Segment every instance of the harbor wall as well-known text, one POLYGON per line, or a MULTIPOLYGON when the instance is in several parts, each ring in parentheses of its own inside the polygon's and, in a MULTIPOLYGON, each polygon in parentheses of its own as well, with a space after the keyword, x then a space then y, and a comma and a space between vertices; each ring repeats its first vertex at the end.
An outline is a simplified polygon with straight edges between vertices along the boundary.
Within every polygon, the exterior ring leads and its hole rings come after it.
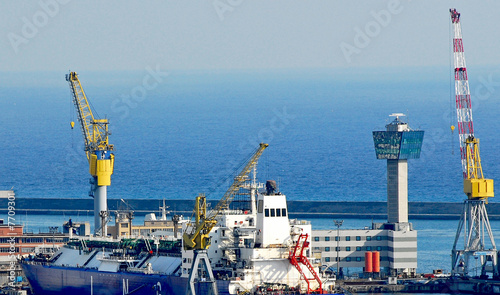
MULTIPOLYGON (((290 217, 311 218, 315 217, 336 218, 377 219, 387 219, 387 202, 346 202, 324 201, 288 201, 288 209, 290 217)), ((29 198, 15 198, 15 209, 18 214, 86 214, 91 215, 93 211, 93 199, 29 198)), ((463 209, 463 203, 427 202, 409 202, 409 219, 459 219, 463 209)), ((108 207, 110 211, 129 209, 134 211, 136 215, 143 215, 153 212, 158 212, 163 200, 126 199, 127 205, 119 199, 108 199, 108 207)), ((194 207, 194 201, 188 200, 164 200, 171 214, 190 215, 194 207)), ((500 203, 488 203, 487 208, 490 220, 500 220, 500 203)), ((8 199, 0 199, 0 214, 8 214, 8 199)), ((209 200, 214 207, 218 200, 209 200)))

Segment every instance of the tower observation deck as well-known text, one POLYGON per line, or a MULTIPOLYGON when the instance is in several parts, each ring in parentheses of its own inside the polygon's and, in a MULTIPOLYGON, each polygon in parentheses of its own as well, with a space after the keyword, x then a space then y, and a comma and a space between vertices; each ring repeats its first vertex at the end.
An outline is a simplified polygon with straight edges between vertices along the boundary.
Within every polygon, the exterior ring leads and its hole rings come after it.
POLYGON ((407 163, 408 159, 419 159, 424 135, 424 131, 418 130, 412 130, 407 123, 403 122, 400 118, 406 115, 399 113, 389 115, 396 118, 386 126, 386 131, 373 131, 373 137, 377 159, 387 159, 387 185, 388 223, 408 223, 408 168, 407 163))

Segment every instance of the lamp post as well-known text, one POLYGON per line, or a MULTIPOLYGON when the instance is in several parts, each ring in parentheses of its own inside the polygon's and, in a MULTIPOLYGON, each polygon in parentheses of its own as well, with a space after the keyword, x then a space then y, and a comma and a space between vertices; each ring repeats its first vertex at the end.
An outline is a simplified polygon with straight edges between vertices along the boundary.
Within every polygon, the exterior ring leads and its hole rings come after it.
POLYGON ((340 248, 339 247, 340 235, 339 233, 341 225, 342 227, 343 221, 344 220, 334 220, 335 227, 336 225, 337 227, 337 245, 336 249, 337 255, 337 278, 339 275, 339 268, 340 270, 339 263, 340 265, 339 252, 340 248))
POLYGON ((50 226, 49 228, 49 232, 52 233, 52 240, 53 244, 52 253, 56 252, 55 251, 55 233, 58 232, 58 227, 56 226, 50 226))

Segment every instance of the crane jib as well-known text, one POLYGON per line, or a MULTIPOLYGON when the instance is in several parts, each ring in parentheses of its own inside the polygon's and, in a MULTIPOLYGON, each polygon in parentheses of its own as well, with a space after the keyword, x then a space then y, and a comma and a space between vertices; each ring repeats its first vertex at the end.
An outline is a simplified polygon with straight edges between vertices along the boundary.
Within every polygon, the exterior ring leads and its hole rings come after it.
POLYGON ((493 179, 484 179, 479 152, 479 139, 474 137, 474 130, 472 112, 472 102, 470 93, 468 77, 465 59, 463 40, 460 19, 460 14, 454 9, 450 9, 450 12, 454 35, 452 41, 453 45, 455 92, 458 133, 459 133, 460 151, 463 176, 464 180, 463 185, 464 192, 468 197, 468 199, 486 199, 494 196, 493 179))
POLYGON ((262 154, 269 145, 262 142, 246 163, 244 167, 238 175, 234 179, 234 181, 230 187, 218 203, 214 209, 207 213, 205 195, 201 194, 196 198, 194 212, 195 218, 195 223, 189 225, 191 230, 186 230, 183 236, 184 246, 185 250, 206 250, 210 245, 210 241, 209 234, 217 222, 216 218, 221 215, 224 209, 228 208, 233 198, 244 182, 248 181, 248 176, 262 154))

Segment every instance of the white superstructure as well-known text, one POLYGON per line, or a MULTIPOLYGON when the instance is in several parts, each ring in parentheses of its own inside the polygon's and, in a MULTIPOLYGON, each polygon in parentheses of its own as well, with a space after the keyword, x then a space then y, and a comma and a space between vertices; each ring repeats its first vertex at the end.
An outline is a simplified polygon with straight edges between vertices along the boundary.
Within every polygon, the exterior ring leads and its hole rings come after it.
MULTIPOLYGON (((256 206, 251 206, 256 212, 249 210, 227 210, 218 220, 218 224, 213 229, 210 235, 211 239, 211 245, 207 252, 216 279, 222 279, 226 278, 231 281, 229 292, 233 294, 244 291, 255 291, 258 286, 276 284, 304 290, 307 286, 296 267, 289 260, 290 251, 296 244, 299 234, 307 234, 310 238, 312 233, 311 224, 305 221, 289 220, 286 199, 285 195, 268 189, 264 192, 255 193, 256 198, 251 198, 256 201, 256 206)), ((194 251, 182 251, 182 276, 189 276, 194 251)), ((308 247, 304 249, 304 256, 311 258, 312 250, 308 247)), ((309 278, 313 276, 305 266, 302 270, 309 278)))

